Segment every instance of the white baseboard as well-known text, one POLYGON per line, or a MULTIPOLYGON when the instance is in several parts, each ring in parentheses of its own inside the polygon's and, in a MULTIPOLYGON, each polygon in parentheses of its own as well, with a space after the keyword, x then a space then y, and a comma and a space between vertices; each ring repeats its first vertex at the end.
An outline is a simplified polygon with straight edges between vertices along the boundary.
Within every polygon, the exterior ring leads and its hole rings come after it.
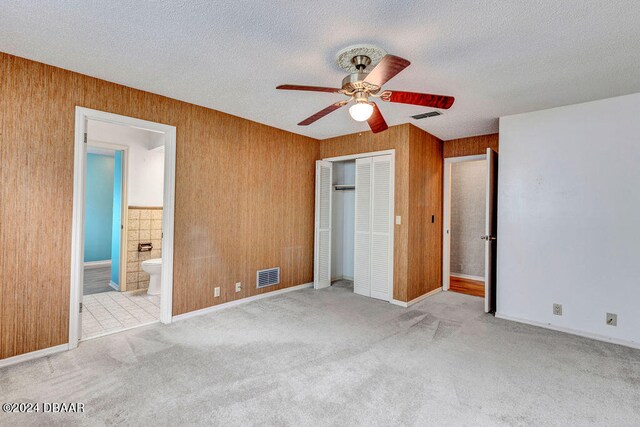
POLYGON ((84 262, 84 268, 87 269, 98 268, 107 267, 111 266, 111 260, 101 260, 103 261, 98 261, 84 262))
POLYGON ((637 349, 640 349, 640 343, 637 342, 619 339, 577 330, 554 325, 520 318, 502 314, 496 312, 494 317, 502 319, 530 325, 556 331, 604 342, 620 345, 637 349))
POLYGON ((442 291, 442 288, 440 287, 418 297, 408 302, 401 301, 393 299, 389 301, 392 304, 407 308, 421 301, 442 291))
POLYGON ((313 287, 313 282, 304 284, 264 293, 220 304, 178 315, 172 317, 172 321, 184 320, 185 319, 210 313, 229 308, 254 301, 279 295, 290 292, 313 287))
POLYGON ((485 278, 481 276, 470 275, 459 273, 450 273, 450 276, 455 277, 472 280, 480 281, 484 282, 485 278))
POLYGON ((0 359, 0 368, 2 368, 20 363, 31 360, 43 357, 57 353, 69 350, 69 344, 62 344, 56 346, 43 349, 7 358, 3 359, 0 359))
POLYGON ((109 286, 112 287, 114 290, 119 291, 120 291, 119 286, 112 281, 110 279, 109 286))

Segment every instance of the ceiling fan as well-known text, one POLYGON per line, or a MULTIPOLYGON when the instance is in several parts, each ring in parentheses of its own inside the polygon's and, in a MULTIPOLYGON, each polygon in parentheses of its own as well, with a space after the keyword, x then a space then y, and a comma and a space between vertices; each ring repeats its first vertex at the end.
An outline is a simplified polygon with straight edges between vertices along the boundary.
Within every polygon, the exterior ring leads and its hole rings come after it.
POLYGON ((343 49, 338 55, 337 59, 338 65, 350 74, 343 79, 341 88, 334 88, 313 86, 291 85, 287 84, 279 86, 275 89, 338 93, 350 97, 330 105, 297 124, 303 126, 309 125, 332 112, 354 101, 354 105, 349 108, 349 112, 352 118, 357 121, 367 121, 373 133, 383 132, 388 127, 378 107, 370 98, 378 98, 385 102, 410 104, 443 109, 449 109, 454 102, 454 98, 448 96, 400 91, 382 90, 382 86, 404 69, 410 65, 409 61, 400 57, 388 54, 383 50, 374 46, 356 46, 343 49))

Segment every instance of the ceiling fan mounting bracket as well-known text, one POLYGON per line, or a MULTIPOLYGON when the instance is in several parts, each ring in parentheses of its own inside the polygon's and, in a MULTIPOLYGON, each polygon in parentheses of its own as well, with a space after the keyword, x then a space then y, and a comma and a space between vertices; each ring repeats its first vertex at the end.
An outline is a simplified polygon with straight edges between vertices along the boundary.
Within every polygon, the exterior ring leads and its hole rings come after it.
POLYGON ((368 56, 364 55, 357 55, 353 57, 351 61, 359 72, 360 72, 364 71, 367 66, 371 64, 371 60, 368 56))
POLYGON ((339 51, 336 58, 336 62, 340 68, 349 73, 358 73, 366 68, 370 70, 374 68, 382 59, 387 53, 384 49, 378 47, 373 45, 366 45, 355 45, 347 47, 339 51), (361 66, 365 64, 364 68, 361 66))

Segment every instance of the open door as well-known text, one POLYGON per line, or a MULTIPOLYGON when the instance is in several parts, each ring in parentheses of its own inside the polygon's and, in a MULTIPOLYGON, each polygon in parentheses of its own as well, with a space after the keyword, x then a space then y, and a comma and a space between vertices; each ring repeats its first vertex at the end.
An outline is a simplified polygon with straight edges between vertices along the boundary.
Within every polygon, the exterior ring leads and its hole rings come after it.
POLYGON ((319 289, 331 286, 331 228, 332 172, 332 163, 324 161, 316 161, 316 185, 315 208, 315 225, 314 248, 314 288, 319 289))
POLYGON ((497 223, 497 192, 498 154, 488 147, 486 160, 487 164, 486 187, 486 212, 485 235, 481 237, 485 242, 485 312, 495 312, 496 308, 496 255, 497 223))

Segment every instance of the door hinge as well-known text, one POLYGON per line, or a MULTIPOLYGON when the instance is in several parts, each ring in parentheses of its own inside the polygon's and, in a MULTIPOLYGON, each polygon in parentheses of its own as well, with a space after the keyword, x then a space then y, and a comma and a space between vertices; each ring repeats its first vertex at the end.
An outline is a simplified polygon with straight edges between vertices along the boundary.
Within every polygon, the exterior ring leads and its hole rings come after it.
POLYGON ((88 138, 87 133, 84 133, 83 140, 86 145, 88 138))
POLYGON ((83 307, 83 305, 81 301, 79 304, 79 313, 82 313, 83 307))

